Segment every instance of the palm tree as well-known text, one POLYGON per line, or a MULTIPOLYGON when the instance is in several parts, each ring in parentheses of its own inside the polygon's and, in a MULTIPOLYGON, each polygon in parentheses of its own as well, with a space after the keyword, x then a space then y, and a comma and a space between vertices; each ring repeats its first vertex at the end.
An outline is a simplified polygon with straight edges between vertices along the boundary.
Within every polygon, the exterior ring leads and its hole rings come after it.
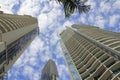
POLYGON ((84 3, 88 0, 57 0, 58 2, 63 4, 64 7, 65 17, 70 17, 72 13, 73 15, 74 11, 78 11, 80 13, 87 13, 90 9, 90 5, 85 5, 84 3))

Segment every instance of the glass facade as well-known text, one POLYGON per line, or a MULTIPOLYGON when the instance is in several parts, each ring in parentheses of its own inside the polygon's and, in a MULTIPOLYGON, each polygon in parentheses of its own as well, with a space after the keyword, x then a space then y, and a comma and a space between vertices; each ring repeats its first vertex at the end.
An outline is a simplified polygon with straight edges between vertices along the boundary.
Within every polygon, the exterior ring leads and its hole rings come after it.
POLYGON ((82 80, 81 77, 80 77, 78 72, 69 54, 67 50, 62 41, 61 39, 60 41, 63 52, 65 58, 67 63, 72 76, 73 80, 82 80))
POLYGON ((31 40, 32 36, 35 36, 33 35, 38 34, 38 28, 37 28, 33 30, 22 37, 15 42, 8 46, 8 53, 7 51, 8 55, 7 56, 8 60, 12 59, 13 57, 14 56, 15 56, 17 52, 18 52, 26 45, 29 40, 31 40))
MULTIPOLYGON (((35 29, 25 35, 14 42, 7 46, 7 58, 8 62, 13 59, 14 56, 20 51, 21 51, 22 48, 26 45, 29 40, 31 40, 32 36, 36 35, 37 33, 38 35, 38 28, 35 29)), ((4 51, 0 53, 0 64, 1 64, 6 61, 6 51, 4 51)), ((4 71, 4 67, 3 67, 1 68, 0 69, 0 74, 4 71)))

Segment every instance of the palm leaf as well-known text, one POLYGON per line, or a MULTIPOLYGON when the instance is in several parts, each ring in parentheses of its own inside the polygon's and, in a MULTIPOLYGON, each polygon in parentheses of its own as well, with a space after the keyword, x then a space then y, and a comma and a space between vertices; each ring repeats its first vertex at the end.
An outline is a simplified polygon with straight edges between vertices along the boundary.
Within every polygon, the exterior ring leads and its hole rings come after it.
MULTIPOLYGON (((80 13, 87 13, 90 9, 90 5, 84 5, 84 2, 81 6, 82 1, 81 3, 80 0, 78 4, 76 1, 77 0, 57 0, 58 2, 63 4, 64 8, 65 17, 70 17, 75 11, 75 10, 79 12, 80 13)), ((83 1, 86 2, 88 0, 83 1)))

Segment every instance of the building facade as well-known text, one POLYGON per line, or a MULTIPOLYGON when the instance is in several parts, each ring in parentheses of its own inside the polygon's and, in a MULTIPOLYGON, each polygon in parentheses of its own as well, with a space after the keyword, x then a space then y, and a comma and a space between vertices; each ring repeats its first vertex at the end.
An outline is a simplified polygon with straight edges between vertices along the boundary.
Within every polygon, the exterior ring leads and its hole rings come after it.
POLYGON ((2 77, 10 68, 20 56, 22 53, 28 46, 31 42, 38 34, 38 32, 39 32, 37 19, 27 15, 19 15, 5 14, 1 12, 0 15, 0 79, 2 79, 2 77))
POLYGON ((63 54, 69 69, 72 79, 73 80, 120 80, 120 33, 118 33, 110 31, 103 30, 97 27, 84 25, 72 25, 71 29, 70 27, 69 27, 60 34, 61 40, 60 39, 62 50, 63 50, 63 54))
POLYGON ((49 60, 48 61, 44 67, 42 71, 41 80, 58 80, 59 75, 58 74, 57 68, 55 62, 51 59, 49 60))

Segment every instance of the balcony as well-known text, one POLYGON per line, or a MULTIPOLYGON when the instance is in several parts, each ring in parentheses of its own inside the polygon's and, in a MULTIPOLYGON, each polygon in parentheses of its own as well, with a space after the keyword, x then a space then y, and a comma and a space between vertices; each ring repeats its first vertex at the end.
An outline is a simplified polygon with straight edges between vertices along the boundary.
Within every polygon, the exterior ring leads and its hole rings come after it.
POLYGON ((99 58, 99 59, 102 63, 109 58, 108 54, 106 53, 99 58))
POLYGON ((111 57, 109 59, 104 62, 105 65, 107 65, 105 66, 109 68, 111 66, 117 61, 113 59, 115 58, 111 57))
POLYGON ((105 71, 99 79, 100 80, 111 80, 114 75, 113 74, 111 70, 106 70, 108 71, 105 71))
POLYGON ((84 64, 86 64, 92 57, 93 56, 89 53, 85 58, 84 60, 84 64))
POLYGON ((102 51, 100 51, 96 53, 95 56, 97 58, 98 58, 104 54, 104 52, 102 51))
POLYGON ((106 70, 106 67, 105 66, 101 64, 96 70, 93 74, 94 80, 98 80, 101 76, 106 70))

